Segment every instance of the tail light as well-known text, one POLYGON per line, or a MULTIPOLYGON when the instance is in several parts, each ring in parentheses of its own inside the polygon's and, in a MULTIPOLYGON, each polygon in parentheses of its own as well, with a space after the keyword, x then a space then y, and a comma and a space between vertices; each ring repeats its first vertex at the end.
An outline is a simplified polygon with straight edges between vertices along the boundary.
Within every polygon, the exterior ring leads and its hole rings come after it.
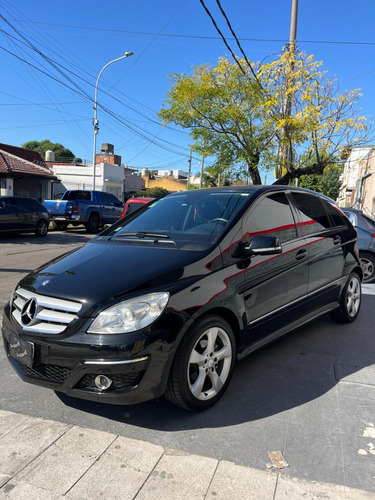
POLYGON ((77 214, 78 212, 79 214, 79 205, 77 204, 73 204, 72 208, 72 212, 77 214))

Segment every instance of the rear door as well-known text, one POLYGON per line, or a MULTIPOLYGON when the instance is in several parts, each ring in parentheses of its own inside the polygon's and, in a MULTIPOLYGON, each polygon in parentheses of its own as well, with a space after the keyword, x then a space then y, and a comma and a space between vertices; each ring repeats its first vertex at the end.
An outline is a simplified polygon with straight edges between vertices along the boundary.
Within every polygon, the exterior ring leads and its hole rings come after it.
POLYGON ((299 219, 298 224, 299 232, 306 240, 309 257, 309 267, 308 265, 309 278, 308 293, 312 301, 312 305, 314 309, 320 307, 325 304, 336 301, 338 296, 342 279, 344 262, 343 233, 344 227, 335 225, 334 221, 329 217, 323 201, 320 197, 309 193, 297 192, 291 193, 297 209, 299 219))
POLYGON ((304 238, 298 234, 294 215, 286 193, 282 191, 264 196, 253 205, 243 219, 243 240, 248 244, 255 235, 267 235, 279 238, 282 248, 282 253, 274 255, 263 256, 259 255, 249 258, 247 268, 244 274, 244 288, 243 293, 247 317, 248 331, 246 344, 250 344, 268 335, 287 324, 291 321, 291 316, 295 319, 304 314, 301 302, 307 295, 308 279, 308 255, 304 238))

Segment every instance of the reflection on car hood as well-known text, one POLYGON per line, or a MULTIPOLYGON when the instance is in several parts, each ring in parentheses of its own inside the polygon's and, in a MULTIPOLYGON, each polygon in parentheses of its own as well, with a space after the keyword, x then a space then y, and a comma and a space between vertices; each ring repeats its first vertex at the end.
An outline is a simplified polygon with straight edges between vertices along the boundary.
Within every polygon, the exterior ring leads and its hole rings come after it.
POLYGON ((101 302, 105 302, 113 297, 129 292, 140 290, 144 291, 147 287, 162 289, 167 283, 174 283, 181 279, 208 272, 201 259, 207 252, 191 252, 156 246, 131 245, 92 242, 69 254, 48 263, 35 271, 22 280, 21 285, 34 289, 37 293, 86 302, 88 306, 101 302))

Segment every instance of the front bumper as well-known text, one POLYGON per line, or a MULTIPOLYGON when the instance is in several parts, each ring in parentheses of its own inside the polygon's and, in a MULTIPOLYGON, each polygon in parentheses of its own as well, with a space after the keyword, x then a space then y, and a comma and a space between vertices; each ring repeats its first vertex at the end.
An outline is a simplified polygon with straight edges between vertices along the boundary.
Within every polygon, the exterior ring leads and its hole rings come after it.
POLYGON ((64 393, 72 397, 114 404, 135 404, 161 396, 165 390, 175 345, 165 340, 165 331, 149 337, 138 332, 129 336, 122 335, 113 343, 102 343, 100 338, 80 332, 65 338, 48 338, 40 334, 27 335, 14 324, 9 315, 9 307, 6 307, 3 314, 2 334, 7 357, 19 376, 26 382, 45 387, 64 393), (112 383, 107 390, 99 390, 94 381, 99 374, 110 378, 112 383))

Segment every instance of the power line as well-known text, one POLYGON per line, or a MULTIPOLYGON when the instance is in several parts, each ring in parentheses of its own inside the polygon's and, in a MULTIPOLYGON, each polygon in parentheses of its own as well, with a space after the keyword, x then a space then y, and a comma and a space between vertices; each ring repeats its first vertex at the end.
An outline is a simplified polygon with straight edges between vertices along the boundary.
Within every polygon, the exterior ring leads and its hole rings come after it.
MULTIPOLYGON (((72 25, 56 23, 51 23, 12 18, 11 21, 21 22, 51 26, 79 29, 94 31, 112 32, 117 33, 143 35, 164 37, 177 38, 198 39, 207 40, 221 40, 222 37, 202 35, 194 35, 171 33, 162 33, 115 29, 76 25, 72 25)), ((360 45, 374 46, 375 42, 354 41, 346 40, 307 40, 299 39, 299 43, 326 44, 360 45)), ((248 41, 255 42, 275 42, 284 44, 288 42, 288 39, 284 38, 279 39, 265 38, 257 38, 241 37, 238 39, 242 42, 248 41)), ((227 37, 227 40, 233 41, 236 38, 227 37)))
POLYGON ((227 16, 224 10, 221 5, 220 0, 216 0, 216 2, 222 14, 225 19, 230 30, 242 54, 243 55, 248 66, 255 79, 260 87, 262 88, 262 86, 258 79, 256 74, 252 66, 237 37, 227 16))

